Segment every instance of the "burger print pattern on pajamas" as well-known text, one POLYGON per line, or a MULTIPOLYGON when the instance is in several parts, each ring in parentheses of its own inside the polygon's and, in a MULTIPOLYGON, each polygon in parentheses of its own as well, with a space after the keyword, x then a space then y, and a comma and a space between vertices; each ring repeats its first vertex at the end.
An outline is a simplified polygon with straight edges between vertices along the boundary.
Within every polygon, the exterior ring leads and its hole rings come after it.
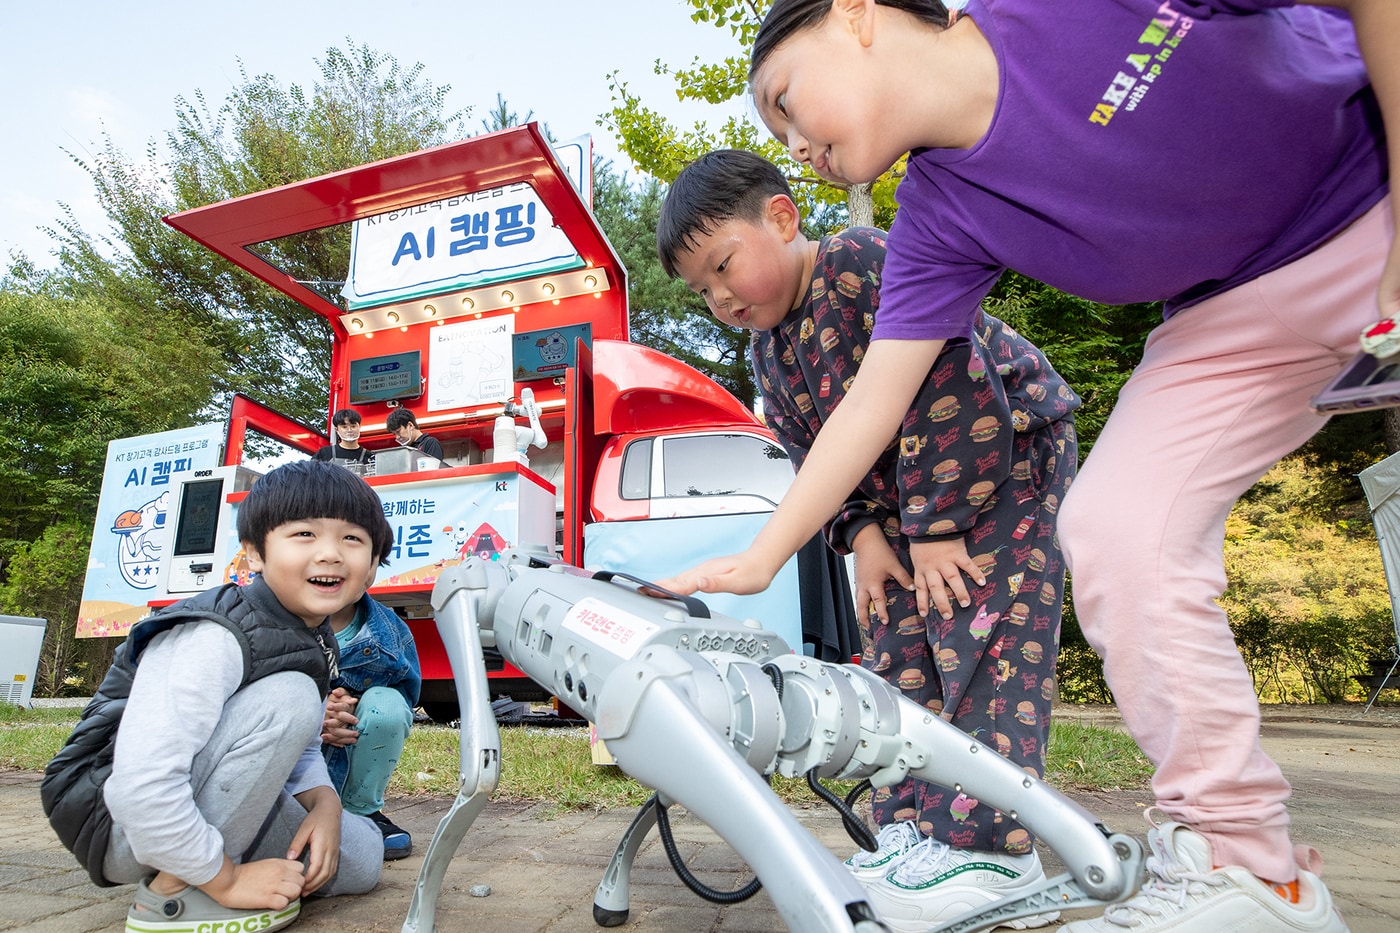
MULTIPOLYGON (((967 340, 950 344, 939 356, 895 440, 826 530, 832 546, 845 554, 858 529, 876 522, 905 567, 910 570, 909 538, 961 537, 987 579, 984 587, 965 579, 973 602, 965 609, 953 602, 954 618, 919 617, 914 595, 891 581, 886 585, 887 624, 864 612, 864 665, 898 687, 906 697, 935 712, 1032 773, 1043 774, 1063 597, 1064 567, 1055 532, 1055 514, 1078 468, 1073 413, 1081 401, 1036 347, 998 319, 978 314, 967 340)), ((817 432, 844 395, 864 354, 879 305, 880 276, 885 252, 883 231, 855 228, 821 240, 808 298, 775 329, 753 333, 752 356, 769 424, 799 468, 817 432)), ((953 790, 910 779, 875 794, 872 807, 879 825, 915 819, 923 832, 956 847, 1021 854, 1031 850, 1032 836, 1008 817, 953 790)))

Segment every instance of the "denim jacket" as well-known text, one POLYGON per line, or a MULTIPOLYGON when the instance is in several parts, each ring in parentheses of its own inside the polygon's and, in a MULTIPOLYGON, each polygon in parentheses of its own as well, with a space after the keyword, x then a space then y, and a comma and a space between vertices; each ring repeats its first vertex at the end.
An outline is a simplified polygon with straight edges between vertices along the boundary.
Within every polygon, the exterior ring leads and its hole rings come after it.
MULTIPOLYGON (((339 676, 331 682, 331 688, 342 687, 357 698, 373 686, 391 687, 401 694, 412 709, 419 701, 421 682, 419 661, 414 642, 406 623, 391 610, 367 595, 361 598, 368 603, 368 613, 365 623, 351 642, 340 651, 339 676)), ((348 754, 345 748, 327 745, 323 749, 332 785, 339 790, 344 784, 348 771, 348 754)))

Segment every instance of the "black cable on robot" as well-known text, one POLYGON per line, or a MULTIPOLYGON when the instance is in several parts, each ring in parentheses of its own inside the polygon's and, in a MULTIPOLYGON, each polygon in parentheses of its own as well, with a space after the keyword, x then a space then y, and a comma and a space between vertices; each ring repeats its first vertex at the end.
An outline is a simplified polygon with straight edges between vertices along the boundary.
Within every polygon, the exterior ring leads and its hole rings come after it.
POLYGON ((837 811, 850 838, 866 851, 875 852, 878 847, 875 839, 862 819, 854 812, 853 801, 866 789, 871 787, 869 780, 862 780, 843 801, 818 781, 818 768, 812 768, 805 775, 808 785, 817 796, 826 802, 837 811))
POLYGON ((770 662, 761 666, 760 670, 768 676, 773 685, 779 701, 783 699, 784 683, 784 678, 781 669, 775 664, 770 662))
POLYGON ((732 891, 720 891, 709 887, 693 875, 683 861, 673 839, 666 806, 662 803, 658 794, 654 794, 645 806, 654 806, 658 831, 668 858, 677 876, 693 893, 710 902, 725 905, 739 903, 750 898, 762 888, 762 881, 755 877, 742 887, 732 891))
MULTIPOLYGON (((756 877, 740 888, 732 891, 719 891, 708 886, 695 877, 685 864, 674 841, 667 813, 667 807, 663 805, 658 794, 654 794, 644 807, 651 806, 655 808, 657 828, 669 861, 678 878, 696 895, 710 902, 720 904, 734 904, 749 899, 762 888, 762 881, 756 877)), ((770 663, 762 665, 761 669, 770 679, 781 702, 783 689, 783 674, 776 665, 770 663)))
MULTIPOLYGON (((819 783, 817 779, 817 771, 814 767, 806 775, 808 785, 816 795, 837 810, 850 837, 864 850, 874 852, 878 847, 875 838, 863 821, 854 811, 854 806, 860 795, 873 787, 868 780, 861 780, 843 801, 819 783)), ((770 677, 780 703, 784 690, 784 678, 781 668, 770 661, 759 668, 770 677)))

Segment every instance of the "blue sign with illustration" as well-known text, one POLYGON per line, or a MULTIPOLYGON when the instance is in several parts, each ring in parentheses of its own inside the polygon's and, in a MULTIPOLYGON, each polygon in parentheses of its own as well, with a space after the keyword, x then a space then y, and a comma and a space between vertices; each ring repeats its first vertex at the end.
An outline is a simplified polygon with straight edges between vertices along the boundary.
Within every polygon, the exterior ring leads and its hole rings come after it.
POLYGON ((561 377, 568 368, 577 364, 577 341, 582 340, 585 346, 591 348, 591 324, 563 326, 515 334, 513 338, 513 381, 522 382, 561 377))
POLYGON ((160 587, 160 570, 174 516, 167 520, 175 489, 197 471, 212 469, 218 465, 223 426, 216 424, 110 441, 80 608, 77 634, 81 637, 122 634, 149 612, 148 601, 165 596, 160 587))

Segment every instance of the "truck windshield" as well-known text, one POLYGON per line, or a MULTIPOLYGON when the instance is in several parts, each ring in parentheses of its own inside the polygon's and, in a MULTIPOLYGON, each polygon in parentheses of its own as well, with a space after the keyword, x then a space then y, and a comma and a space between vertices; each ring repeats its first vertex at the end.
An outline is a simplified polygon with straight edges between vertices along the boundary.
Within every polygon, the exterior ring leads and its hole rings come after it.
POLYGON ((664 471, 664 497, 683 497, 756 495, 776 504, 792 483, 793 472, 787 453, 771 441, 750 435, 734 434, 703 434, 664 439, 663 445, 664 471))

